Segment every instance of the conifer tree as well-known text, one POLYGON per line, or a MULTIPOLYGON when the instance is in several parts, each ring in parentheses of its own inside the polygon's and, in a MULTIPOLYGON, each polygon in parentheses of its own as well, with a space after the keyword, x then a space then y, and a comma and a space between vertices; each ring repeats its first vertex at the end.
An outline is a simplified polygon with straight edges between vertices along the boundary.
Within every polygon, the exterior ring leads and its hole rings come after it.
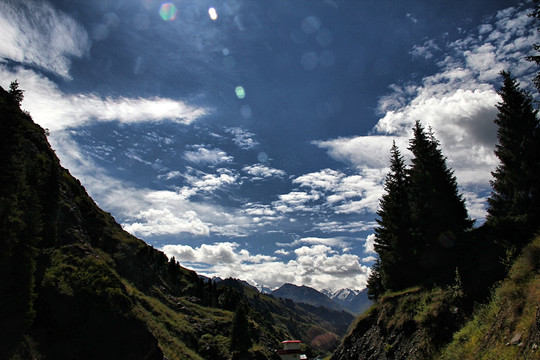
POLYGON ((231 337, 230 348, 233 353, 233 358, 243 358, 251 347, 252 343, 251 338, 249 332, 249 324, 245 309, 243 303, 239 302, 237 306, 235 314, 233 319, 231 331, 231 337))
POLYGON ((501 162, 492 174, 493 178, 491 183, 493 190, 488 202, 488 223, 494 226, 501 238, 511 242, 506 245, 518 250, 538 228, 540 219, 540 129, 537 117, 537 110, 533 110, 533 101, 530 94, 521 89, 517 81, 511 77, 510 72, 502 71, 503 85, 499 91, 502 101, 497 105, 498 113, 495 122, 498 126, 498 143, 495 149, 495 154, 501 162))
POLYGON ((457 181, 451 169, 447 167, 446 160, 432 131, 426 132, 418 120, 413 129, 413 137, 410 141, 409 149, 413 154, 412 165, 407 172, 409 184, 409 202, 411 222, 410 232, 411 240, 411 253, 410 261, 416 265, 411 271, 411 277, 414 283, 423 282, 441 282, 450 281, 453 277, 457 263, 456 250, 459 240, 463 238, 464 232, 471 227, 473 223, 468 216, 464 200, 458 190, 457 181))
POLYGON ((17 80, 14 80, 14 81, 10 83, 10 87, 9 94, 11 97, 13 101, 15 101, 19 107, 24 97, 23 93, 25 92, 19 88, 19 84, 17 80))
POLYGON ((386 177, 384 188, 386 192, 382 197, 380 201, 380 207, 377 213, 379 217, 377 220, 378 226, 375 230, 375 249, 379 255, 380 259, 380 275, 383 287, 387 289, 398 289, 408 282, 405 278, 406 273, 403 269, 408 267, 409 253, 411 246, 408 234, 410 222, 409 214, 407 181, 405 164, 402 156, 394 141, 391 151, 391 156, 390 171, 386 177))
POLYGON ((370 275, 368 279, 367 284, 368 292, 367 292, 369 300, 377 300, 385 291, 385 289, 382 282, 380 258, 377 258, 373 266, 372 266, 370 275))

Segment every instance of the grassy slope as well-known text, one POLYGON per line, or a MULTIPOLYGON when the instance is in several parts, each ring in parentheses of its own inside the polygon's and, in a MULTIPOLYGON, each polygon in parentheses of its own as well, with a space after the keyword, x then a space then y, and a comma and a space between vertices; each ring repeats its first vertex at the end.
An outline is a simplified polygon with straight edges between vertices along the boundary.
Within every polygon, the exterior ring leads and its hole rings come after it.
POLYGON ((490 302, 477 308, 472 318, 460 331, 455 334, 452 342, 445 348, 439 358, 447 360, 454 359, 540 359, 540 350, 536 347, 540 346, 540 235, 527 247, 513 265, 507 277, 494 291, 490 302))

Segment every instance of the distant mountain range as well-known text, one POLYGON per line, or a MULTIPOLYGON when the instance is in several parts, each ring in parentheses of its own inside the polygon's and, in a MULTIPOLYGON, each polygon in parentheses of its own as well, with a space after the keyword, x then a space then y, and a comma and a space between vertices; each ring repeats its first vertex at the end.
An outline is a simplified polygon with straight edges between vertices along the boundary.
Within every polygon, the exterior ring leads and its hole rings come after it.
POLYGON ((312 288, 305 286, 299 286, 288 283, 271 292, 272 296, 290 299, 297 303, 306 303, 317 307, 322 306, 334 310, 340 311, 345 310, 352 313, 357 314, 361 313, 368 309, 371 303, 367 296, 367 290, 361 290, 342 289, 334 291, 328 290, 324 290, 320 292, 312 288))
MULTIPOLYGON (((360 314, 366 311, 370 307, 372 303, 368 298, 367 293, 367 289, 362 290, 344 289, 335 290, 325 289, 319 291, 307 286, 300 286, 288 283, 275 290, 263 285, 253 286, 242 280, 236 280, 246 286, 257 289, 261 294, 268 294, 280 298, 293 300, 296 303, 302 303, 311 305, 317 307, 322 306, 332 310, 341 311, 345 310, 353 314, 360 314)), ((223 282, 223 278, 215 277, 211 279, 202 275, 198 276, 208 281, 212 280, 217 283, 223 282)))
POLYGON ((368 299, 367 292, 367 288, 363 290, 342 289, 334 291, 330 290, 322 290, 322 293, 341 306, 355 314, 360 314, 364 312, 371 306, 372 302, 368 299))

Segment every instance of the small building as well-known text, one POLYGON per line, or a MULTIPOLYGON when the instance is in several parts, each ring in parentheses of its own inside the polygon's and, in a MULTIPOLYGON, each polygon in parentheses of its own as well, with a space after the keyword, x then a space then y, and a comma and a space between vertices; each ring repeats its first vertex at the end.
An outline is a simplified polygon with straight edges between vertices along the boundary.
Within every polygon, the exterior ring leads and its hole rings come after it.
POLYGON ((301 352, 300 347, 301 341, 297 340, 288 340, 282 342, 284 348, 276 351, 282 360, 303 360, 307 359, 306 355, 301 352))

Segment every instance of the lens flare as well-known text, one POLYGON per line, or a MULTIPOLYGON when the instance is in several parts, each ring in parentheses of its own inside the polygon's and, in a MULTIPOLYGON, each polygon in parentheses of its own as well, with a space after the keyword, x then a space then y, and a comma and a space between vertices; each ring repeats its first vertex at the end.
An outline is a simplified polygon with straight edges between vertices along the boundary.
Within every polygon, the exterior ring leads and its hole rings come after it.
POLYGON ((177 14, 177 10, 174 4, 172 3, 163 3, 160 8, 159 13, 163 20, 168 21, 170 21, 175 20, 177 14))
POLYGON ((246 93, 243 87, 241 86, 237 86, 235 90, 236 96, 240 99, 244 99, 246 95, 246 93))
POLYGON ((218 16, 217 12, 215 8, 211 7, 212 8, 209 8, 208 12, 211 20, 217 20, 218 16))

